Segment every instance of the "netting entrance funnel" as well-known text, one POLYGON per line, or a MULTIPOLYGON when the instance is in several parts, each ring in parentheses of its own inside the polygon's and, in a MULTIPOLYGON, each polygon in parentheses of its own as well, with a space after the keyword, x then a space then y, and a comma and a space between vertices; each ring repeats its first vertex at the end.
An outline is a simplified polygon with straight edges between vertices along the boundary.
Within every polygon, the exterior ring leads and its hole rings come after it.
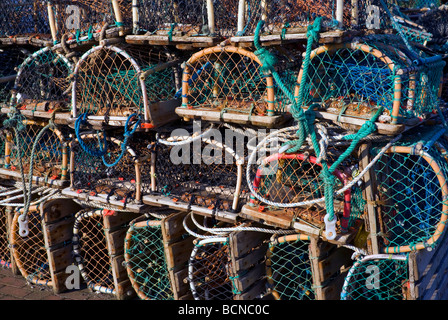
POLYGON ((170 122, 174 117, 178 118, 173 111, 179 102, 173 97, 176 91, 176 74, 179 61, 172 59, 170 53, 158 48, 151 48, 125 45, 121 47, 100 45, 89 50, 80 58, 75 67, 72 88, 72 117, 76 118, 87 112, 89 121, 107 122, 105 124, 123 126, 124 122, 128 116, 135 113, 142 116, 142 128, 150 128, 170 122))
POLYGON ((285 236, 278 236, 272 239, 269 243, 269 248, 266 255, 266 270, 268 285, 268 290, 276 300, 316 300, 311 263, 311 256, 309 250, 309 236, 302 234, 293 234, 285 236))
POLYGON ((418 58, 396 38, 382 37, 373 37, 368 41, 325 45, 312 51, 307 82, 302 84, 303 69, 299 75, 295 92, 295 97, 299 95, 300 86, 305 85, 303 101, 306 109, 313 104, 315 110, 323 117, 336 122, 360 126, 367 120, 376 119, 378 123, 393 125, 388 130, 390 134, 399 131, 402 125, 415 123, 437 111, 438 97, 444 63, 439 56, 429 56, 422 52, 421 62, 416 62, 418 58))
MULTIPOLYGON (((217 47, 208 48, 196 53, 187 61, 183 72, 182 85, 182 106, 176 109, 177 114, 185 118, 202 118, 210 120, 254 125, 268 127, 277 127, 292 117, 287 114, 288 100, 276 84, 271 74, 264 74, 260 60, 254 53, 241 48, 231 46, 217 47)), ((275 55, 279 58, 278 66, 282 67, 278 71, 286 86, 292 87, 294 82, 294 71, 298 65, 299 61, 294 59, 290 60, 276 51, 275 55)))
MULTIPOLYGON (((424 131, 420 134, 410 135, 397 142, 384 153, 374 165, 375 178, 377 186, 378 199, 377 208, 378 241, 380 242, 380 250, 385 253, 391 253, 408 252, 434 246, 437 244, 445 228, 448 207, 446 201, 448 189, 447 183, 446 138, 440 135, 446 131, 437 127, 424 131)), ((372 155, 378 154, 379 148, 375 147, 370 150, 372 155)))
POLYGON ((341 294, 341 300, 405 300, 407 287, 409 283, 408 256, 404 255, 377 254, 379 255, 364 256, 356 260, 346 276, 343 288, 341 294))

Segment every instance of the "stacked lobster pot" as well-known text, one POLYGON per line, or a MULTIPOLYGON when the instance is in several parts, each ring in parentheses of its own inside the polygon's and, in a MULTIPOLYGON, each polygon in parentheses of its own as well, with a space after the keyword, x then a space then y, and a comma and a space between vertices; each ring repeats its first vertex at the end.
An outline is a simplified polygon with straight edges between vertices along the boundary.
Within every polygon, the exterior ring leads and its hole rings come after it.
POLYGON ((0 22, 0 98, 1 107, 0 162, 0 263, 33 284, 50 287, 57 293, 69 289, 69 269, 79 273, 83 286, 118 299, 165 300, 351 300, 434 299, 447 297, 445 273, 448 262, 446 231, 448 180, 446 100, 446 38, 427 21, 444 15, 437 1, 413 1, 241 0, 206 1, 192 0, 126 0, 22 1, 1 3, 6 18, 0 22))

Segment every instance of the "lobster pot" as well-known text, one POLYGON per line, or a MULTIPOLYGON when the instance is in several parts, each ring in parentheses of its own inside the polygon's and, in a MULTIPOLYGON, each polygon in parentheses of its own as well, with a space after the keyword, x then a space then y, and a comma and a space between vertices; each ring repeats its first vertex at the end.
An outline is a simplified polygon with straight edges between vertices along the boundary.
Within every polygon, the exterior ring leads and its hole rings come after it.
POLYGON ((407 300, 409 288, 409 281, 408 258, 406 255, 392 255, 380 254, 378 255, 364 256, 355 261, 347 274, 341 294, 341 300, 407 300))
POLYGON ((15 180, 22 181, 22 172, 27 177, 31 176, 33 184, 61 188, 68 182, 68 156, 67 132, 62 128, 60 129, 56 126, 42 121, 24 120, 18 125, 24 128, 19 128, 9 129, 6 135, 5 156, 5 164, 2 173, 15 180))
MULTIPOLYGON (((161 2, 157 2, 146 0, 133 0, 132 5, 137 7, 134 9, 133 30, 134 34, 160 35, 164 36, 171 41, 176 41, 176 37, 211 36, 215 35, 215 19, 217 18, 214 11, 215 1, 204 1, 200 0, 184 1, 180 1, 170 0, 161 2)), ((225 1, 226 5, 230 1, 225 1)))
POLYGON ((261 1, 249 0, 239 0, 238 25, 238 31, 237 35, 254 35, 257 24, 260 20, 265 20, 264 31, 264 35, 277 35, 281 34, 283 38, 287 34, 292 34, 297 33, 306 34, 308 26, 313 24, 316 17, 322 17, 322 27, 329 29, 339 26, 350 27, 351 11, 351 5, 350 1, 339 1, 317 0, 308 1, 304 0, 295 1, 289 0, 265 0, 261 1))
POLYGON ((51 287, 56 294, 67 290, 65 283, 67 277, 66 268, 73 263, 71 237, 72 239, 73 221, 74 223, 73 214, 81 208, 70 199, 59 198, 61 199, 42 201, 39 206, 31 206, 29 211, 23 214, 23 210, 16 210, 10 229, 10 244, 14 261, 21 275, 30 283, 45 286, 51 287))
MULTIPOLYGON (((342 241, 360 227, 364 208, 364 202, 361 192, 362 185, 356 184, 347 185, 351 182, 353 173, 357 163, 356 157, 349 157, 345 160, 332 172, 334 183, 334 190, 335 194, 330 204, 325 199, 327 184, 323 176, 323 163, 314 155, 312 150, 305 150, 295 153, 273 153, 258 160, 259 165, 252 161, 247 170, 250 179, 249 183, 252 194, 249 202, 245 204, 241 212, 244 217, 271 225, 286 228, 292 227, 301 232, 311 235, 320 235, 320 227, 325 229, 324 236, 328 239, 338 239, 342 241), (333 206, 335 220, 328 216, 328 205, 333 206), (334 229, 327 227, 327 219, 335 222, 334 229)), ((330 168, 332 163, 343 153, 336 148, 332 147, 327 150, 328 163, 324 164, 330 168)))
POLYGON ((51 40, 51 35, 46 4, 42 1, 30 0, 4 0, 0 5, 0 11, 2 16, 0 26, 0 38, 15 38, 16 41, 23 37, 26 41, 22 44, 32 43, 29 39, 34 37, 43 40, 51 40))
POLYGON ((73 250, 75 257, 75 261, 86 284, 93 291, 114 295, 119 300, 133 297, 135 294, 127 276, 125 268, 123 265, 124 259, 123 253, 124 249, 125 237, 130 221, 137 218, 137 214, 125 212, 116 212, 112 210, 87 208, 76 213, 73 229, 73 250))
POLYGON ((243 170, 243 159, 238 156, 234 150, 221 143, 209 138, 204 138, 197 140, 184 140, 184 144, 166 145, 162 144, 156 145, 154 152, 153 172, 155 177, 151 193, 143 197, 143 201, 148 204, 164 203, 170 206, 191 210, 205 215, 220 214, 234 216, 240 209, 246 195, 242 193, 244 189, 243 170))
POLYGON ((77 193, 73 196, 79 196, 86 193, 90 198, 100 202, 109 203, 122 207, 129 205, 141 203, 142 197, 142 188, 148 188, 143 181, 151 180, 149 176, 142 176, 141 171, 141 159, 150 158, 150 152, 147 148, 148 142, 148 138, 140 134, 136 134, 129 139, 126 143, 115 137, 123 134, 116 131, 110 132, 99 133, 80 133, 78 139, 72 141, 71 146, 70 173, 71 190, 77 193), (98 152, 103 149, 102 153, 98 152))
POLYGON ((373 119, 378 122, 378 133, 393 134, 402 130, 405 124, 412 125, 437 110, 438 95, 444 62, 437 56, 430 57, 421 51, 425 65, 417 65, 412 53, 406 48, 398 38, 386 37, 379 37, 374 40, 363 43, 346 43, 326 45, 319 47, 311 52, 308 75, 304 79, 303 68, 300 72, 295 92, 296 97, 302 96, 304 109, 312 105, 318 116, 348 126, 360 127, 365 121, 373 119))
POLYGON ((124 246, 124 253, 126 264, 126 270, 132 286, 140 299, 145 300, 173 300, 174 296, 171 284, 165 256, 161 225, 161 220, 157 219, 141 219, 137 218, 137 221, 132 221, 127 231, 124 246))
MULTIPOLYGON (((182 79, 182 106, 176 109, 177 114, 185 118, 200 118, 212 121, 219 121, 243 124, 250 124, 263 127, 277 127, 292 117, 287 112, 289 101, 280 89, 270 73, 263 73, 262 64, 254 53, 244 49, 232 46, 216 46, 199 51, 189 58, 185 66, 182 79)), ((282 54, 272 51, 278 60, 278 73, 286 87, 293 88, 295 75, 293 70, 297 70, 300 59, 288 58, 282 54)), ((291 52, 292 57, 298 53, 291 52)))
POLYGON ((52 28, 52 36, 54 42, 60 42, 64 35, 74 40, 80 41, 85 40, 89 40, 101 31, 106 24, 112 27, 123 28, 124 24, 122 17, 125 16, 123 10, 124 9, 123 0, 57 0, 53 0, 48 3, 49 21, 52 28))
POLYGON ((73 82, 72 103, 72 117, 76 118, 87 113, 89 122, 104 123, 114 126, 123 126, 128 116, 135 113, 142 117, 141 127, 146 129, 161 125, 171 121, 176 118, 173 110, 179 103, 174 97, 176 90, 176 77, 177 63, 170 58, 170 53, 161 49, 147 48, 143 46, 136 46, 124 45, 120 47, 99 45, 85 52, 75 66, 73 82))
POLYGON ((446 181, 447 173, 446 150, 446 139, 439 135, 445 131, 437 127, 432 130, 420 133, 414 132, 414 136, 408 136, 397 142, 381 155, 379 146, 372 148, 372 155, 380 155, 373 168, 376 182, 376 191, 378 195, 377 212, 377 237, 381 252, 389 253, 407 252, 435 246, 438 242, 445 228, 447 208, 445 198, 448 190, 446 181))
POLYGON ((62 55, 51 50, 49 46, 35 52, 26 58, 18 68, 17 77, 14 84, 13 94, 11 100, 11 105, 16 107, 21 110, 22 114, 30 118, 36 117, 45 118, 51 118, 53 110, 68 110, 70 81, 68 78, 72 72, 72 63, 62 55))
POLYGON ((18 47, 11 48, 5 48, 0 51, 0 103, 2 106, 8 104, 10 100, 11 96, 11 90, 14 85, 14 81, 17 75, 15 68, 19 66, 28 55, 31 54, 27 49, 18 47))
POLYGON ((215 237, 204 239, 197 239, 193 248, 189 262, 188 275, 191 291, 195 300, 233 300, 234 293, 231 277, 228 273, 230 255, 228 241, 227 237, 215 237))
POLYGON ((269 291, 276 300, 315 300, 316 298, 313 286, 312 265, 311 265, 309 249, 309 236, 303 235, 291 235, 293 236, 278 237, 271 241, 267 252, 266 263, 266 271, 269 291))

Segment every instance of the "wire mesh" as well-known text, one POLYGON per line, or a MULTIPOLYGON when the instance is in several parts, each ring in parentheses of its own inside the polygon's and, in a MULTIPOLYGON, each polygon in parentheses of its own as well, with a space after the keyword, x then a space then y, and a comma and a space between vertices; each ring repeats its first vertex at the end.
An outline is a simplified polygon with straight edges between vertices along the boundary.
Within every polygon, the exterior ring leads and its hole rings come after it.
POLYGON ((121 139, 115 138, 124 135, 120 130, 116 131, 96 132, 90 132, 80 133, 81 140, 76 139, 71 144, 70 176, 71 182, 71 189, 80 192, 86 192, 92 195, 103 195, 104 201, 115 200, 125 203, 140 202, 142 195, 142 190, 148 189, 147 185, 151 183, 151 177, 146 175, 148 173, 141 170, 144 166, 140 163, 150 161, 150 151, 147 147, 148 143, 148 136, 137 133, 125 142, 121 139), (94 153, 103 148, 104 153, 100 154, 94 153))
MULTIPOLYGON (((187 61, 183 75, 182 98, 182 107, 195 110, 214 111, 225 113, 237 113, 250 115, 269 116, 284 114, 287 110, 289 102, 274 80, 271 74, 263 74, 261 62, 255 54, 244 49, 231 46, 206 48, 196 53, 187 61)), ((286 87, 294 87, 294 70, 298 70, 298 64, 301 60, 298 56, 298 52, 289 52, 285 54, 278 51, 272 51, 278 61, 277 66, 282 66, 277 70, 286 87)))
MULTIPOLYGON (((445 132, 436 127, 432 130, 427 129, 412 136, 407 136, 393 145, 374 165, 375 178, 377 185, 379 215, 378 213, 379 236, 383 252, 387 253, 400 252, 406 252, 436 245, 445 227, 447 210, 446 199, 447 188, 446 181, 447 172, 446 151, 446 141, 445 137, 437 138, 437 134, 445 132)), ((373 147, 371 154, 377 154, 379 148, 373 147)))
POLYGON ((362 119, 372 119, 376 113, 381 112, 377 121, 395 124, 411 119, 422 118, 437 109, 438 94, 444 63, 438 56, 431 58, 422 51, 421 55, 427 63, 422 69, 416 65, 413 53, 408 50, 401 40, 395 37, 386 37, 378 36, 369 41, 336 45, 328 45, 317 48, 311 54, 310 67, 308 78, 305 84, 301 83, 303 72, 299 75, 295 93, 298 97, 300 85, 306 85, 304 92, 304 106, 314 105, 321 110, 340 116, 362 119))
POLYGON ((125 257, 127 272, 132 285, 139 298, 143 300, 173 300, 174 296, 167 267, 164 249, 164 245, 161 228, 161 220, 151 219, 142 220, 131 222, 127 232, 124 245, 125 249, 125 257))
POLYGON ((51 35, 46 5, 44 1, 32 0, 5 0, 0 3, 0 10, 1 14, 0 25, 0 38, 27 36, 36 36, 42 39, 51 39, 51 35))
POLYGON ((341 300, 405 300, 407 287, 409 283, 409 278, 408 261, 406 256, 390 255, 375 255, 363 257, 357 260, 347 274, 341 294, 341 300))
POLYGON ((72 63, 62 55, 52 51, 50 47, 46 47, 35 52, 22 62, 19 67, 13 90, 13 95, 11 99, 11 105, 20 109, 49 112, 55 109, 67 109, 70 95, 70 82, 69 77, 72 72, 72 63))
POLYGON ((21 128, 8 129, 7 140, 5 148, 5 169, 21 173, 25 175, 42 178, 41 180, 50 184, 56 180, 61 181, 68 180, 68 149, 66 132, 61 132, 57 127, 51 127, 45 122, 30 120, 23 120, 21 128), (32 165, 32 173, 30 171, 32 165))
POLYGON ((42 218, 39 210, 30 210, 27 214, 23 215, 21 211, 16 211, 11 226, 11 237, 10 242, 15 263, 23 277, 30 283, 48 286, 53 285, 49 263, 44 238, 42 227, 42 218), (22 234, 22 228, 21 224, 26 224, 27 233, 22 234))
POLYGON ((305 235, 295 234, 296 235, 278 236, 272 239, 269 243, 269 248, 266 255, 266 271, 269 291, 276 300, 316 300, 314 289, 311 265, 311 258, 309 250, 309 237, 305 235))
POLYGON ((110 117, 126 117, 134 113, 146 116, 144 120, 150 122, 151 118, 150 111, 150 104, 173 99, 176 92, 175 71, 174 64, 161 69, 159 65, 173 60, 170 55, 171 53, 161 48, 147 48, 140 46, 123 45, 122 47, 110 46, 97 46, 86 52, 77 63, 74 74, 72 101, 72 109, 74 118, 87 112, 90 116, 102 117, 106 120, 110 117))
POLYGON ((75 216, 75 220, 73 232, 73 249, 75 261, 80 271, 81 275, 89 288, 95 291, 112 294, 116 293, 113 275, 105 233, 103 218, 103 214, 108 214, 108 210, 96 209, 98 210, 89 209, 78 212, 75 216))

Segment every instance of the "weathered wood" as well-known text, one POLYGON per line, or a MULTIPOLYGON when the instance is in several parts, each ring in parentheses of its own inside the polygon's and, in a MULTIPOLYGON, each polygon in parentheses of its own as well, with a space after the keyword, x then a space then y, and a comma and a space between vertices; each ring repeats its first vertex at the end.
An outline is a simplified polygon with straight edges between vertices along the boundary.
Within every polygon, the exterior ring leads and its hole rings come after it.
MULTIPOLYGON (((255 282, 261 281, 266 273, 266 268, 264 263, 260 263, 255 266, 246 272, 245 273, 241 273, 236 277, 234 277, 233 282, 234 288, 239 292, 243 293, 249 289, 255 282)), ((258 292, 258 295, 263 294, 264 290, 258 292)))
POLYGON ((349 266, 353 263, 351 256, 353 252, 352 250, 341 247, 334 251, 332 254, 318 262, 319 270, 319 276, 322 282, 326 281, 328 279, 335 274, 341 271, 341 268, 345 268, 349 266))
POLYGON ((171 266, 172 267, 185 265, 185 264, 189 259, 194 246, 192 237, 190 237, 185 239, 178 242, 172 244, 168 246, 165 251, 167 265, 169 270, 171 266))
POLYGON ((184 237, 187 233, 183 226, 183 221, 186 214, 185 212, 176 212, 162 219, 161 224, 162 235, 167 268, 169 272, 169 276, 174 299, 179 300, 185 299, 190 300, 192 297, 188 282, 183 281, 188 277, 187 265, 193 246, 193 242, 194 238, 192 236, 184 237))
POLYGON ((74 217, 66 219, 61 221, 49 224, 43 224, 43 230, 45 243, 47 248, 51 248, 65 242, 71 241, 73 236, 73 227, 75 219, 74 217))
POLYGON ((140 213, 132 212, 115 212, 114 214, 110 215, 104 215, 103 218, 103 222, 104 228, 111 231, 118 227, 119 228, 120 228, 124 225, 137 218, 142 215, 140 213))
POLYGON ((124 241, 126 234, 127 230, 128 229, 123 227, 117 230, 113 231, 112 231, 105 229, 104 228, 104 232, 106 239, 107 247, 109 255, 113 256, 121 254, 124 252, 124 241))
POLYGON ((253 207, 249 204, 245 204, 242 208, 239 215, 247 219, 255 221, 264 223, 266 225, 283 228, 289 228, 293 225, 294 215, 293 211, 291 210, 286 211, 282 210, 273 210, 259 211, 258 208, 260 207, 253 207))
POLYGON ((256 282, 254 286, 251 287, 243 293, 237 294, 234 296, 234 300, 253 300, 259 297, 261 292, 262 293, 265 291, 266 287, 266 283, 265 279, 260 281, 256 282))
POLYGON ((184 107, 179 107, 174 110, 181 117, 191 119, 200 119, 213 122, 226 122, 258 126, 269 128, 278 128, 292 118, 292 115, 289 113, 285 113, 280 115, 270 116, 260 116, 247 114, 231 113, 232 112, 221 113, 221 111, 217 111, 196 109, 192 109, 184 107))
MULTIPOLYGON (((365 217, 365 223, 366 229, 369 233, 367 245, 368 249, 371 254, 378 254, 380 249, 379 248, 378 240, 376 236, 378 232, 376 206, 374 205, 375 199, 375 190, 376 186, 374 178, 373 169, 369 169, 365 174, 363 178, 365 187, 364 188, 364 195, 367 202, 367 214, 365 217)), ((366 168, 370 161, 370 144, 362 144, 360 147, 360 155, 361 159, 360 164, 360 170, 366 168)))
POLYGON ((262 245, 264 241, 268 239, 272 234, 262 232, 246 231, 238 231, 230 234, 229 239, 229 244, 233 259, 236 260, 241 258, 251 253, 258 247, 262 245))
POLYGON ((421 300, 434 300, 441 296, 445 295, 448 270, 448 241, 446 231, 442 238, 436 247, 431 249, 432 250, 423 249, 409 255, 409 276, 411 292, 410 291, 411 298, 421 300))
MULTIPOLYGON (((14 217, 14 210, 10 207, 6 207, 6 211, 5 212, 7 220, 7 237, 10 244, 11 234, 11 227, 14 217)), ((8 246, 9 253, 10 257, 10 262, 11 270, 14 275, 19 275, 21 274, 19 269, 18 268, 11 250, 12 250, 10 246, 8 246)))
POLYGON ((60 199, 55 199, 43 202, 40 206, 40 210, 43 219, 43 223, 48 224, 73 216, 77 211, 81 210, 81 206, 72 200, 68 198, 64 199, 58 198, 60 199))

